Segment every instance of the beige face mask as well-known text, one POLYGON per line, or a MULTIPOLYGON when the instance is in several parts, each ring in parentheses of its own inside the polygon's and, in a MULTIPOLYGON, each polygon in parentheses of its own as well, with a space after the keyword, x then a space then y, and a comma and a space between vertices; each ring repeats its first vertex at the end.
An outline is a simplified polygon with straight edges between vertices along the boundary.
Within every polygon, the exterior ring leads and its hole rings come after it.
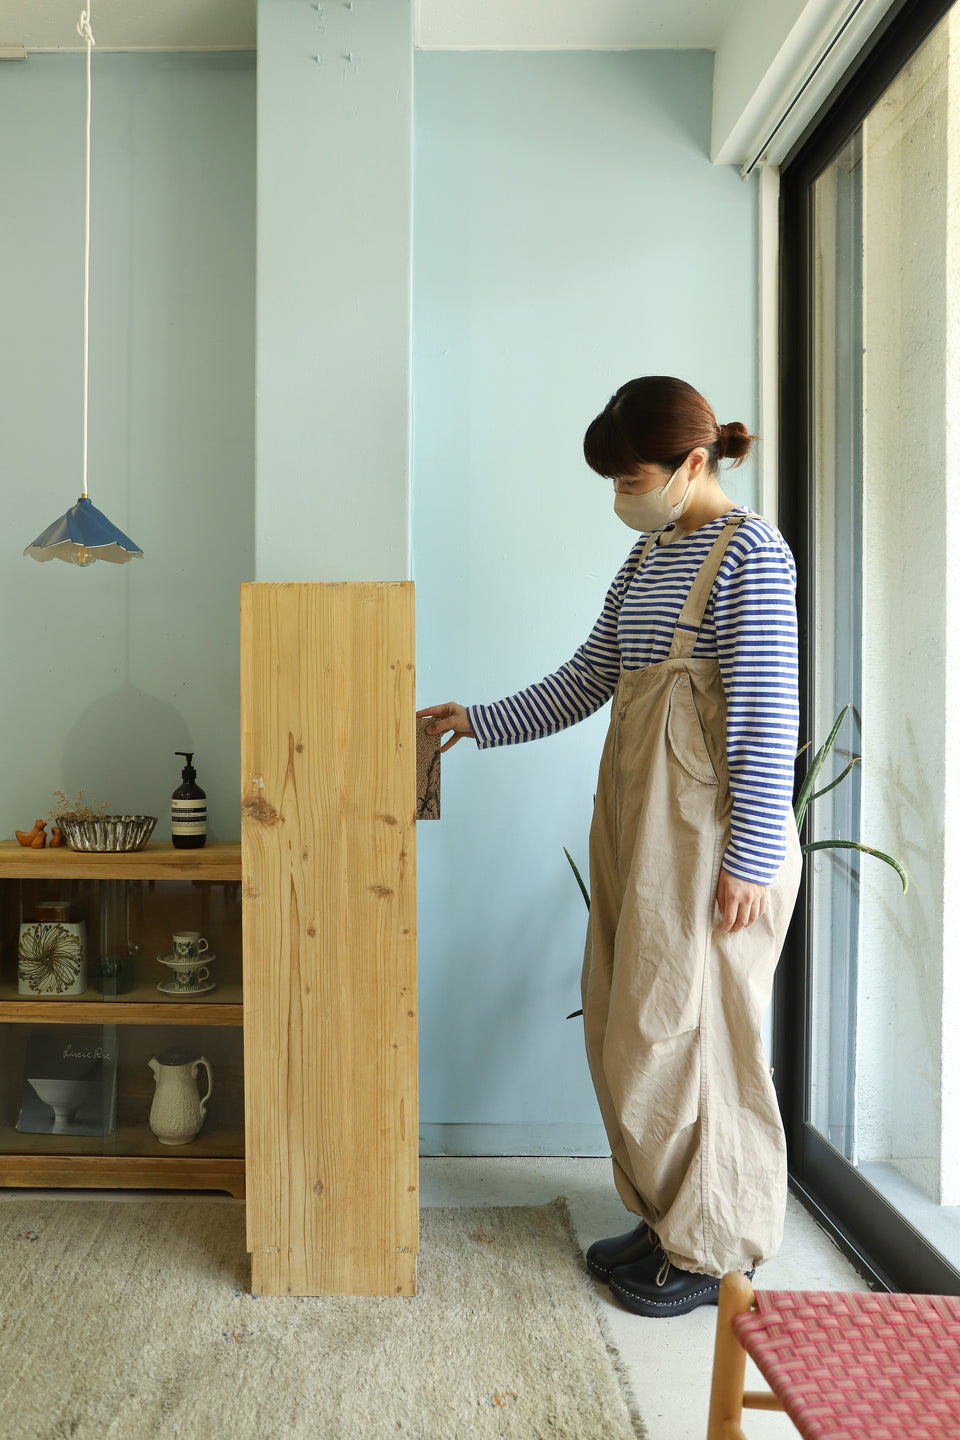
POLYGON ((670 486, 681 465, 663 486, 641 494, 616 492, 614 508, 617 515, 629 528, 642 532, 660 531, 676 521, 684 510, 692 483, 692 478, 688 480, 686 488, 680 500, 674 504, 668 499, 670 486))

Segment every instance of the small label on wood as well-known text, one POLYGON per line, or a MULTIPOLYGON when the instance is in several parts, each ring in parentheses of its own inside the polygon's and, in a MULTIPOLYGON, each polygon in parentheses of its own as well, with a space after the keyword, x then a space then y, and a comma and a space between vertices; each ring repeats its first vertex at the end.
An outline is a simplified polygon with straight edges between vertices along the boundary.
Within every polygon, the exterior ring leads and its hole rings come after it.
POLYGON ((428 734, 426 727, 432 722, 428 717, 417 720, 417 801, 416 820, 440 819, 440 752, 441 736, 428 734))

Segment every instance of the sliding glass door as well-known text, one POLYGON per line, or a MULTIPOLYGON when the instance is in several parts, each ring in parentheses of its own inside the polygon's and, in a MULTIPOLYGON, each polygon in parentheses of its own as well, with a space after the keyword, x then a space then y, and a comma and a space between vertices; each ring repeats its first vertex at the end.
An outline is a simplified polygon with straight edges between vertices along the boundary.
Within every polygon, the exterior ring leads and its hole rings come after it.
POLYGON ((798 555, 804 662, 804 767, 843 715, 803 836, 808 842, 843 840, 878 850, 904 867, 908 885, 885 859, 851 847, 817 849, 808 855, 799 913, 779 979, 775 1069, 788 1126, 793 1180, 886 1284, 960 1294, 960 384, 960 7, 908 5, 782 176, 784 237, 782 525, 798 555))

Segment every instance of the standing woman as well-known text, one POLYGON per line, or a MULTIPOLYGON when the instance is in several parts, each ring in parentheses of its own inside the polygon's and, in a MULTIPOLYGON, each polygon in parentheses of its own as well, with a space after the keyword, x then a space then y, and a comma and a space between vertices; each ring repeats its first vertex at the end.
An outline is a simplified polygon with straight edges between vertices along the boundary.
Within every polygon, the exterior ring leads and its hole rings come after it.
POLYGON ((750 1272, 780 1246, 786 1195, 785 1138, 760 1032, 775 969, 799 884, 801 855, 791 807, 798 720, 795 565, 778 529, 722 493, 717 462, 743 463, 753 440, 741 422, 719 425, 708 402, 691 386, 673 377, 646 376, 623 385, 585 432, 584 455, 593 470, 614 480, 616 514, 640 536, 609 588, 601 615, 584 645, 555 673, 503 701, 467 707, 452 703, 428 708, 432 733, 453 732, 443 750, 469 735, 483 748, 544 737, 583 719, 613 697, 590 835, 591 906, 582 979, 586 1048, 621 1199, 640 1222, 632 1231, 590 1246, 586 1263, 628 1310, 663 1317, 717 1301, 720 1276, 735 1269, 750 1272))

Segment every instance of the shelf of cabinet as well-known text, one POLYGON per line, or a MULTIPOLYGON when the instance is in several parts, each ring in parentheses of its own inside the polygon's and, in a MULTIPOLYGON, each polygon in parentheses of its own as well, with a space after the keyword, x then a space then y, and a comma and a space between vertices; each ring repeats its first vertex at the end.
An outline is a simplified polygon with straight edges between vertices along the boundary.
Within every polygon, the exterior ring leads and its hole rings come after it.
POLYGON ((10 840, 0 844, 0 890, 10 902, 3 921, 4 974, 0 980, 0 1024, 18 1027, 7 1031, 7 1061, 0 1069, 0 1187, 214 1189, 244 1196, 244 1136, 242 1113, 240 930, 241 847, 235 842, 211 843, 199 850, 178 850, 171 843, 154 842, 140 852, 87 854, 63 847, 29 850, 10 840), (13 1126, 19 1109, 27 1026, 131 1026, 122 1052, 129 1056, 120 1078, 120 1124, 108 1137, 21 1133, 13 1126), (47 881, 71 881, 70 892, 86 919, 91 966, 99 954, 109 954, 110 905, 121 905, 125 917, 113 926, 124 944, 130 940, 127 922, 133 906, 139 955, 133 972, 139 983, 123 994, 104 996, 92 986, 80 996, 20 996, 15 967, 17 922, 45 894, 47 881), (147 1116, 153 1091, 144 1066, 151 1048, 160 1049, 180 1027, 208 1027, 202 1044, 219 1078, 228 1077, 214 1101, 227 1125, 205 1128, 185 1147, 169 1147, 158 1141, 146 1123, 128 1123, 132 1115, 147 1116), (162 967, 146 963, 178 925, 205 931, 212 923, 222 976, 214 990, 198 996, 169 996, 156 989, 162 967), (141 882, 111 888, 98 882, 141 882))
POLYGON ((0 1126, 0 1168, 12 1156, 29 1154, 43 1160, 55 1156, 87 1156, 101 1158, 122 1158, 139 1157, 208 1159, 219 1158, 242 1158, 244 1151, 244 1132, 242 1128, 203 1128, 194 1140, 183 1146, 168 1146, 159 1141, 146 1124, 120 1125, 107 1136, 93 1136, 22 1133, 11 1126, 0 1126))
POLYGON ((132 1155, 42 1155, 34 1154, 0 1154, 0 1186, 15 1188, 85 1188, 118 1189, 225 1190, 236 1198, 243 1198, 245 1193, 244 1159, 240 1157, 132 1155))
POLYGON ((185 880, 241 881, 241 847, 239 842, 212 842, 197 850, 176 849, 170 842, 150 842, 142 851, 95 853, 74 851, 64 846, 34 850, 22 847, 16 840, 0 841, 0 879, 57 879, 150 880, 174 879, 185 880))
POLYGON ((215 991, 190 999, 161 998, 155 987, 142 985, 121 996, 97 998, 95 991, 71 997, 48 999, 18 996, 17 985, 0 982, 0 1022, 30 1024, 87 1024, 214 1025, 243 1026, 242 987, 238 984, 218 985, 215 991))

